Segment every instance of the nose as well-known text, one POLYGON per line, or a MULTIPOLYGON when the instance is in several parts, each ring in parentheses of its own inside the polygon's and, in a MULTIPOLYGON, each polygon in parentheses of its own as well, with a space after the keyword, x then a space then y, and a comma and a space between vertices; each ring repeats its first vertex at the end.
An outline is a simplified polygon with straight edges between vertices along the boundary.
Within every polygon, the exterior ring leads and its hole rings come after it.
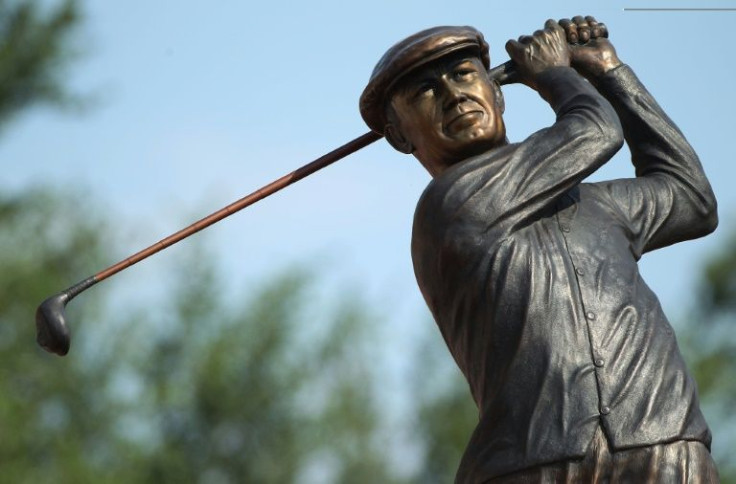
POLYGON ((442 82, 443 98, 443 109, 449 109, 465 101, 468 99, 466 94, 459 85, 450 78, 444 77, 442 82))

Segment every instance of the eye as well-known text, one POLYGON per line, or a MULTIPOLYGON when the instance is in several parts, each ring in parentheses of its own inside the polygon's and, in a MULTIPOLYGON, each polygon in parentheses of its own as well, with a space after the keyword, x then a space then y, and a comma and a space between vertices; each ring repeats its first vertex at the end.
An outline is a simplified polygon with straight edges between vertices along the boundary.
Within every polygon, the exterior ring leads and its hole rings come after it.
POLYGON ((474 69, 461 67, 454 70, 453 73, 455 80, 460 81, 465 81, 473 79, 477 71, 474 69))
POLYGON ((430 81, 426 81, 419 84, 414 92, 413 97, 416 99, 433 95, 435 91, 436 87, 435 83, 430 81))

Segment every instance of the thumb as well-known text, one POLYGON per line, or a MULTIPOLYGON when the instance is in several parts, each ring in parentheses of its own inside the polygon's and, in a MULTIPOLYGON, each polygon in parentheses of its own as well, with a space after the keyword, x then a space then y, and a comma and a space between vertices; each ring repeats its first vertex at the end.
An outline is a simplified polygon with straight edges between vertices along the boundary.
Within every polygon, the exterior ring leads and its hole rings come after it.
POLYGON ((505 45, 505 49, 512 60, 519 64, 521 59, 523 59, 523 54, 525 49, 525 45, 520 42, 513 39, 509 39, 505 45))
POLYGON ((506 50, 512 60, 515 64, 518 77, 518 81, 536 90, 536 88, 529 72, 527 62, 528 46, 523 42, 511 39, 505 45, 506 50))

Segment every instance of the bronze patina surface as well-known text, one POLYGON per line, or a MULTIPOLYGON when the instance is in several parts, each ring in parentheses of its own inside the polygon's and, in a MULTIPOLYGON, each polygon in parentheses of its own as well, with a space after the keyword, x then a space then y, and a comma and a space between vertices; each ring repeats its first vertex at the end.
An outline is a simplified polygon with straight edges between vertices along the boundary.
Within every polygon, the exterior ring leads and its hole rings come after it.
POLYGON ((452 355, 465 376, 479 411, 479 422, 469 442, 457 474, 457 482, 718 482, 717 472, 709 453, 711 434, 699 408, 696 386, 677 347, 674 333, 655 296, 640 276, 637 262, 646 252, 713 232, 717 224, 716 201, 696 153, 629 67, 621 62, 603 26, 591 16, 545 22, 544 28, 506 44, 520 82, 537 91, 556 113, 555 123, 516 143, 506 139, 503 96, 498 83, 488 76, 488 47, 479 31, 469 27, 439 27, 422 31, 394 45, 379 62, 361 99, 361 113, 372 130, 383 134, 398 151, 413 154, 433 177, 417 205, 412 236, 412 256, 418 284, 452 355), (613 157, 626 141, 635 173, 632 178, 591 183, 584 180, 613 157))

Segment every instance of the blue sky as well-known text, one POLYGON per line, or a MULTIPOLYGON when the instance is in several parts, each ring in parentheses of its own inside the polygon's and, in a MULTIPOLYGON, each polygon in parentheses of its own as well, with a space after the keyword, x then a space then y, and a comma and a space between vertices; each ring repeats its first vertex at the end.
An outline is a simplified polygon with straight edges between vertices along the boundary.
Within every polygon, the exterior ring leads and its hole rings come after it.
MULTIPOLYGON (((535 31, 548 19, 591 13, 608 25, 613 43, 697 149, 720 201, 721 228, 708 239, 679 245, 645 257, 641 269, 673 320, 683 311, 698 263, 732 231, 736 201, 734 155, 733 36, 736 12, 630 12, 624 7, 736 7, 736 1, 660 1, 514 2, 466 1, 451 7, 448 1, 195 2, 186 0, 134 1, 122 2, 84 2, 85 20, 76 44, 83 56, 69 71, 69 83, 79 92, 94 95, 96 105, 81 116, 38 108, 23 116, 0 139, 0 157, 5 167, 1 190, 19 190, 39 182, 61 187, 80 187, 119 218, 108 227, 117 243, 108 256, 113 263, 367 131, 357 110, 358 98, 378 57, 394 42, 418 30, 440 24, 473 25, 485 33, 495 65, 508 59, 503 47, 507 39, 535 31)), ((246 290, 274 270, 297 262, 324 266, 326 288, 351 284, 407 332, 428 318, 413 277, 409 253, 410 228, 415 202, 430 178, 417 162, 379 142, 206 231, 211 252, 232 282, 233 295, 246 290)), ((535 93, 520 85, 505 88, 509 137, 513 142, 554 121, 551 111, 535 93)), ((166 274, 176 251, 188 251, 189 240, 109 281, 116 291, 136 293, 144 280, 165 290, 166 274)), ((597 179, 633 176, 625 151, 593 178, 597 179)))

